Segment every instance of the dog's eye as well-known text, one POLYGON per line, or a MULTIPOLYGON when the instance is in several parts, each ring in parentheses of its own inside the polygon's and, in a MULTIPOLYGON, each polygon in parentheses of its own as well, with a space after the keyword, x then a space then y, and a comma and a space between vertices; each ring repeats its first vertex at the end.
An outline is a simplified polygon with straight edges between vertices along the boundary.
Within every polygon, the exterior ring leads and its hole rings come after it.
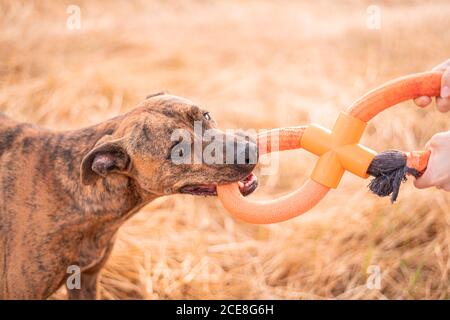
POLYGON ((205 112, 203 115, 204 118, 209 121, 210 119, 211 121, 211 117, 209 112, 205 112))

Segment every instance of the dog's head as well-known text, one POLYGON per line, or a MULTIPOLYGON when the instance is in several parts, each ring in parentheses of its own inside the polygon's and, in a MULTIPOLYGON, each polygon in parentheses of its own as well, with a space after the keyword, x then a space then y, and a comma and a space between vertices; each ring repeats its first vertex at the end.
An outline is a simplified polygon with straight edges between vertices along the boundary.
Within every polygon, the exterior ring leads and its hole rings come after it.
POLYGON ((116 130, 110 135, 104 135, 84 157, 81 164, 81 179, 84 184, 93 184, 109 175, 120 174, 132 178, 141 189, 156 195, 163 195, 177 193, 185 193, 197 195, 216 195, 216 185, 238 181, 242 193, 246 195, 254 191, 257 185, 256 177, 251 173, 257 161, 257 146, 250 138, 240 134, 227 134, 218 129, 210 113, 200 108, 188 100, 167 94, 157 94, 148 97, 142 105, 122 117, 116 130))

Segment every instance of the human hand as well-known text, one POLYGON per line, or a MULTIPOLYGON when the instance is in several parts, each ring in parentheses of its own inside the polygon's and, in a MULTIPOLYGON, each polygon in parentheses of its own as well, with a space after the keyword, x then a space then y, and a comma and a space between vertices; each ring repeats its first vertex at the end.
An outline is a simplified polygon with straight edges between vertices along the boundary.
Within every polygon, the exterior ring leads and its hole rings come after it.
POLYGON ((450 191, 450 131, 435 134, 428 142, 426 145, 426 149, 431 151, 431 153, 427 168, 422 176, 414 181, 415 186, 420 189, 427 188, 433 186, 446 191, 450 191))
MULTIPOLYGON (((446 112, 450 110, 450 59, 432 69, 435 71, 443 71, 444 73, 441 82, 441 96, 436 98, 436 103, 438 110, 442 112, 446 112)), ((414 98, 414 102, 420 107, 426 107, 432 102, 432 98, 427 96, 422 96, 415 99, 414 98)))

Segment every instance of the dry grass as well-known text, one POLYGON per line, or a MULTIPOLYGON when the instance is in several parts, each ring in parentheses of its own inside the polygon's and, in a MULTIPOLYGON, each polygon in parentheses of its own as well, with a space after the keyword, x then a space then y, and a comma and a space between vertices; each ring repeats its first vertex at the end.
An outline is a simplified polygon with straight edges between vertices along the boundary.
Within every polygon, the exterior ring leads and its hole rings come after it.
MULTIPOLYGON (((81 6, 82 30, 70 32, 65 26, 67 1, 1 1, 0 5, 0 110, 18 119, 57 129, 76 128, 95 123, 130 109, 148 94, 163 89, 191 99, 208 108, 224 128, 265 128, 303 124, 313 121, 330 126, 341 109, 369 89, 393 77, 427 69, 447 58, 450 51, 450 4, 446 1, 381 1, 382 30, 366 29, 366 10, 370 2, 344 1, 170 1, 72 1, 81 6)), ((347 175, 338 190, 334 191, 316 208, 304 216, 277 225, 255 226, 233 220, 215 199, 174 196, 155 201, 123 226, 112 257, 108 263, 101 280, 102 298, 109 299, 275 298, 410 299, 449 298, 450 256, 450 195, 435 190, 417 191, 407 182, 396 205, 371 195, 365 187, 368 182, 347 175), (379 265, 382 272, 381 290, 370 290, 365 286, 368 265, 379 265)), ((433 109, 419 110, 409 103, 381 115, 372 122, 364 138, 366 144, 380 151, 389 148, 420 149, 432 134, 448 128, 448 115, 441 115, 433 109)), ((313 166, 314 158, 301 151, 282 154, 279 175, 264 178, 256 196, 269 196, 285 192, 301 184, 313 166)))

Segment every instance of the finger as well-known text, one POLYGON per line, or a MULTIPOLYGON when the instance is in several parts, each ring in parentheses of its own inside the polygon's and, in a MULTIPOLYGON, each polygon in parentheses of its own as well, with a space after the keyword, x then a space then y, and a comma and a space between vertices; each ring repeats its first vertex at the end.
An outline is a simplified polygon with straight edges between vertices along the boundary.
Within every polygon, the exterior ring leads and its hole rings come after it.
POLYGON ((437 97, 436 99, 436 103, 437 109, 441 112, 446 112, 450 111, 450 98, 445 98, 437 97))
POLYGON ((450 183, 446 183, 448 184, 441 186, 443 190, 448 191, 446 192, 450 192, 450 183))
POLYGON ((426 150, 432 151, 429 159, 428 166, 424 173, 423 173, 421 177, 415 179, 414 182, 414 186, 419 189, 422 189, 427 188, 432 186, 432 171, 430 168, 430 164, 431 164, 434 157, 432 150, 432 146, 434 139, 433 141, 434 136, 426 143, 425 147, 425 151, 426 150))
POLYGON ((414 186, 419 189, 422 189, 427 188, 433 186, 431 176, 430 170, 428 169, 427 169, 422 176, 414 180, 414 186))
POLYGON ((450 59, 447 60, 433 68, 432 70, 435 71, 443 71, 447 69, 449 66, 450 68, 450 59))
POLYGON ((430 97, 426 96, 422 96, 415 99, 414 100, 415 104, 418 106, 423 108, 429 105, 432 101, 432 99, 430 97))
POLYGON ((438 110, 442 112, 446 112, 450 110, 450 67, 448 67, 444 72, 441 81, 441 90, 440 97, 436 98, 436 102, 438 110))
POLYGON ((450 67, 447 67, 443 74, 441 81, 441 97, 446 98, 450 98, 450 67))

